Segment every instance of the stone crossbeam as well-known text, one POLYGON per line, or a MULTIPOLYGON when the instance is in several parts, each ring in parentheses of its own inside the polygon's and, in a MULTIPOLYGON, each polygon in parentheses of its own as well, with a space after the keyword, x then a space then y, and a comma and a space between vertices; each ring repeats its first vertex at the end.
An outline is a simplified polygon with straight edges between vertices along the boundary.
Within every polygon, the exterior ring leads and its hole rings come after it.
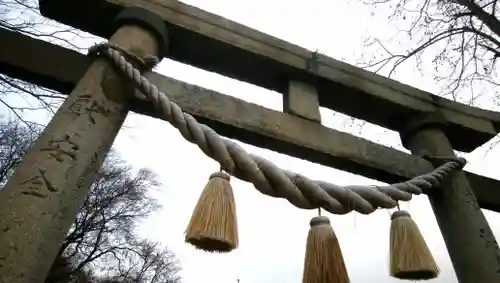
POLYGON ((331 58, 305 49, 208 12, 175 0, 91 0, 79 1, 57 0, 40 0, 40 8, 43 15, 60 22, 102 37, 109 37, 115 15, 125 7, 140 7, 155 12, 169 25, 170 36, 172 45, 167 55, 174 60, 267 88, 285 94, 288 88, 289 81, 297 80, 308 82, 317 89, 320 105, 367 121, 398 132, 404 127, 400 123, 422 113, 438 113, 444 117, 447 123, 444 130, 454 149, 466 152, 470 152, 495 136, 500 128, 500 113, 487 111, 457 103, 383 77, 331 58))
MULTIPOLYGON (((146 76, 161 89, 168 90, 171 99, 201 122, 211 127, 221 135, 302 159, 362 175, 385 182, 392 183, 408 179, 433 170, 431 164, 421 158, 326 127, 313 121, 276 111, 207 89, 175 80, 156 73, 150 73, 146 76), (317 137, 310 140, 310 136, 317 137)), ((0 73, 24 80, 68 94, 90 65, 89 58, 77 52, 0 28, 0 41, 4 43, 0 49, 0 73)), ((466 172, 481 207, 500 212, 500 181, 466 172)), ((131 111, 158 118, 152 104, 137 94, 137 98, 133 101, 131 111)))

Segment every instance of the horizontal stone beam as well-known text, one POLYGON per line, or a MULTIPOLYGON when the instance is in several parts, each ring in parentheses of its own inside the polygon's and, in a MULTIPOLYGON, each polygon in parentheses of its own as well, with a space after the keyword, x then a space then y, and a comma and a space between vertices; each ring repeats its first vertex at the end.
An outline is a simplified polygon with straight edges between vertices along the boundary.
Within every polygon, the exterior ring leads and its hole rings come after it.
MULTIPOLYGON (((170 98, 199 121, 211 127, 223 136, 239 140, 243 142, 321 164, 389 183, 405 180, 433 170, 431 164, 421 158, 329 128, 310 120, 276 111, 207 89, 175 80, 156 73, 150 73, 146 76, 161 89, 169 90, 170 98)), ((0 49, 0 72, 24 80, 65 93, 69 93, 90 64, 88 57, 74 51, 16 33, 0 29, 0 41, 4 43, 0 49)), ((466 172, 482 208, 500 212, 500 181, 466 172)), ((139 97, 132 104, 132 112, 159 118, 151 103, 139 97)))
POLYGON ((417 114, 438 112, 449 122, 444 130, 455 149, 469 153, 495 136, 500 129, 500 114, 471 107, 445 99, 372 73, 300 47, 176 0, 91 0, 79 1, 57 0, 39 0, 42 14, 55 20, 102 37, 108 37, 112 30, 114 16, 125 7, 139 7, 148 9, 160 15, 169 25, 172 45, 167 55, 174 60, 241 80, 285 94, 287 90, 289 81, 297 80, 306 82, 317 88, 320 105, 356 117, 392 130, 399 131, 402 127, 402 121, 417 114))

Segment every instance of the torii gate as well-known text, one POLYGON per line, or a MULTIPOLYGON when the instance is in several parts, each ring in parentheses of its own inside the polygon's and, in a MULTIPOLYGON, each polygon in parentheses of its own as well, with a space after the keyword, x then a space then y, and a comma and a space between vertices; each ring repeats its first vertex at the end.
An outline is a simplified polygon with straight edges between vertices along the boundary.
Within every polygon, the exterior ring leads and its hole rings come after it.
MULTIPOLYGON (((232 97, 174 80, 155 73, 147 73, 146 77, 161 89, 169 89, 170 98, 185 111, 223 135, 248 143, 390 183, 405 180, 433 170, 434 166, 419 156, 426 154, 453 157, 453 149, 470 152, 495 136, 500 128, 500 113, 478 109, 447 100, 312 52, 175 0, 40 0, 41 13, 45 16, 102 37, 137 55, 167 56, 175 60, 255 84, 282 93, 284 113, 270 110, 232 97), (321 126, 319 112, 320 105, 400 132, 405 147, 412 151, 412 155, 321 126), (118 25, 115 19, 119 12, 131 7, 141 8, 154 13, 151 17, 136 16, 123 17, 118 25), (163 31, 166 23, 168 34, 163 31)), ((138 93, 102 59, 92 63, 87 57, 70 50, 1 29, 0 72, 66 93, 71 93, 0 195, 0 282, 19 283, 42 283, 61 242, 68 230, 93 178, 92 174, 101 164, 129 110, 148 115, 158 117, 151 103, 138 93), (49 152, 62 150, 62 154, 54 164, 49 152), (34 178, 38 180, 37 185, 18 186, 34 178), (74 119, 84 114, 89 119, 74 119), (83 113, 86 104, 88 112, 83 113)), ((500 283, 500 250, 479 207, 500 211, 499 181, 459 171, 438 191, 428 194, 460 283, 500 283)))

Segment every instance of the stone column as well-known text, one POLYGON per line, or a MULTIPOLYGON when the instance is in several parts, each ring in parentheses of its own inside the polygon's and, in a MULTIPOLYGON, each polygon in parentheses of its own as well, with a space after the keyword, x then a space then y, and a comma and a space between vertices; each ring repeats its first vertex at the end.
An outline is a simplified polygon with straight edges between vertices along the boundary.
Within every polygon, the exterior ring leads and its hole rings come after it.
MULTIPOLYGON (((0 283, 40 283, 44 282, 48 272, 73 221, 88 193, 95 176, 95 172, 101 165, 125 119, 129 110, 129 100, 134 92, 134 88, 125 77, 117 72, 106 59, 96 59, 62 105, 8 182, 0 192, 0 283)), ((118 30, 111 36, 110 41, 139 56, 150 55, 157 55, 164 50, 167 36, 166 26, 162 20, 153 13, 137 9, 127 9, 119 17, 118 30)))
MULTIPOLYGON (((470 187, 469 181, 461 169, 450 176, 441 188, 434 188, 429 192, 428 196, 446 245, 458 279, 459 283, 500 283, 500 250, 491 230, 470 187)), ((404 132, 401 136, 404 146, 416 155, 430 154, 434 156, 449 157, 455 157, 451 144, 441 128, 443 121, 439 116, 418 117, 409 122, 404 132)))
POLYGON ((316 87, 313 86, 308 83, 300 81, 292 80, 288 82, 288 92, 283 94, 283 112, 313 121, 321 123, 321 119, 319 99, 316 87))

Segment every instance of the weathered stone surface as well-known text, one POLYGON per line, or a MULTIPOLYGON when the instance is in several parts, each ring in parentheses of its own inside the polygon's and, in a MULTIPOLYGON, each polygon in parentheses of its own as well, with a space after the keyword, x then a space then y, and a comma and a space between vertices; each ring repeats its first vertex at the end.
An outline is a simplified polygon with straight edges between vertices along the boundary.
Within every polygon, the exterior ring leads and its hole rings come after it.
POLYGON ((321 122, 321 115, 319 110, 320 108, 317 91, 315 87, 307 83, 299 81, 290 81, 288 91, 283 96, 283 112, 287 113, 318 122, 321 122))
MULTIPOLYGON (((161 88, 169 89, 172 99, 181 106, 183 110, 214 129, 221 135, 239 140, 243 142, 357 174, 362 174, 368 177, 391 183, 407 179, 433 170, 431 164, 422 159, 391 148, 324 127, 319 124, 275 111, 228 96, 196 86, 184 83, 154 73, 147 76, 161 88), (307 138, 314 135, 315 139, 307 138)), ((7 31, 0 30, 0 37, 4 43, 0 49, 0 72, 30 81, 65 93, 69 93, 90 64, 88 58, 81 54, 55 45, 7 31), (45 56, 37 56, 40 52, 45 56)), ((482 207, 500 212, 500 181, 466 172, 474 192, 482 207)), ((131 106, 131 110, 146 115, 158 117, 151 103, 137 98, 131 106)))
MULTIPOLYGON (((115 74, 115 69, 102 58, 91 64, 85 59, 75 65, 65 60, 65 55, 60 53, 47 62, 43 50, 36 49, 28 53, 17 53, 23 57, 21 62, 33 66, 44 74, 44 67, 59 65, 53 70, 58 74, 70 73, 78 67, 78 75, 74 75, 72 83, 75 87, 38 139, 25 156, 22 163, 0 192, 0 279, 1 283, 41 283, 45 281, 46 276, 75 217, 86 197, 91 183, 95 178, 94 173, 101 165, 106 154, 111 146, 129 111, 129 101, 135 90, 124 77, 115 74)), ((134 26, 123 26, 111 38, 112 42, 140 56, 158 54, 157 40, 148 32, 134 26)), ((1 33, 1 43, 7 45, 6 49, 1 46, 2 57, 9 56, 13 49, 22 47, 9 46, 11 42, 1 33)), ((14 68, 14 75, 27 75, 19 68, 14 68)), ((52 71, 47 70, 46 74, 41 76, 46 78, 52 75, 52 71)), ((2 73, 6 62, 2 60, 2 73)))
MULTIPOLYGON (((500 250, 492 231, 487 222, 474 195, 472 188, 463 171, 456 171, 449 176, 440 188, 436 188, 428 196, 446 245, 458 279, 459 283, 474 283, 478 282, 489 283, 495 283, 500 282, 500 250)), ((415 155, 429 154, 437 156, 454 156, 453 150, 444 133, 434 125, 427 124, 406 139, 405 144, 415 155)), ((424 120, 415 121, 419 123, 424 120)))
POLYGON ((444 129, 453 147, 459 151, 470 152, 495 136, 500 128, 500 114, 466 106, 411 87, 305 49, 179 1, 151 0, 94 0, 78 1, 56 0, 39 0, 42 14, 53 19, 100 36, 107 37, 112 24, 111 19, 124 7, 136 6, 148 9, 160 15, 171 27, 172 46, 168 56, 172 59, 264 87, 285 94, 288 87, 288 80, 298 80, 308 82, 317 88, 320 105, 371 122, 396 131, 401 130, 401 122, 417 114, 439 112, 447 119, 448 124, 444 129))

